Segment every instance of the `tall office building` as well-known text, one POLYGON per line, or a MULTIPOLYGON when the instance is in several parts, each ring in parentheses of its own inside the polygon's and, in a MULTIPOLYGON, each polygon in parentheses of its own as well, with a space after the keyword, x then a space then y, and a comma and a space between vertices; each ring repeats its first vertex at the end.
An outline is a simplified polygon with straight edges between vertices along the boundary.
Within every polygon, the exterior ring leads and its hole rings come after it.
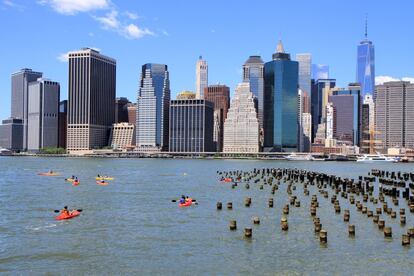
POLYGON ((361 95, 360 86, 356 84, 350 84, 347 90, 334 90, 332 96, 329 96, 329 100, 333 105, 335 109, 335 120, 336 124, 334 138, 341 141, 347 141, 359 147, 360 143, 360 139, 361 131, 360 133, 361 122, 362 100, 361 95))
POLYGON ((329 79, 329 67, 328 65, 320 64, 312 64, 312 68, 311 79, 316 80, 314 81, 321 79, 329 79))
POLYGON ((307 125, 311 119, 311 116, 309 108, 309 98, 306 93, 302 89, 298 89, 298 146, 298 150, 301 152, 308 152, 310 149, 310 144, 312 133, 308 133, 311 131, 312 127, 307 125))
POLYGON ((142 70, 137 102, 136 142, 138 151, 161 151, 168 150, 169 130, 169 116, 170 94, 170 87, 168 66, 163 64, 154 64, 150 63, 142 66, 142 70))
POLYGON ((213 103, 203 99, 181 98, 183 99, 171 100, 170 107, 169 144, 169 152, 212 152, 215 150, 213 142, 213 116, 214 110, 213 103))
POLYGON ((311 66, 312 68, 311 54, 309 53, 303 53, 301 54, 297 54, 296 56, 296 60, 299 64, 299 78, 298 83, 299 81, 299 87, 302 91, 302 92, 308 94, 306 95, 310 95, 311 91, 311 66))
POLYGON ((228 110, 230 105, 230 90, 228 86, 224 85, 216 84, 218 85, 211 85, 206 88, 204 94, 204 98, 208 101, 212 102, 214 106, 214 129, 213 138, 215 146, 215 151, 220 152, 222 151, 223 145, 224 126, 224 122, 227 117, 228 110))
POLYGON ((23 150, 26 150, 28 141, 27 137, 28 133, 28 100, 29 96, 28 92, 29 88, 29 83, 35 81, 39 78, 41 78, 43 74, 39 72, 32 71, 32 69, 25 68, 17 72, 12 74, 11 79, 11 88, 12 92, 11 99, 11 117, 21 119, 23 120, 23 150))
POLYGON ((27 146, 29 151, 35 151, 35 152, 47 147, 58 147, 59 121, 60 83, 40 78, 36 81, 30 83, 28 93, 29 97, 28 102, 28 134, 27 136, 28 142, 27 146))
POLYGON ((312 132, 313 130, 312 136, 313 142, 316 135, 316 133, 320 124, 326 124, 326 106, 328 102, 328 97, 333 94, 331 93, 335 87, 336 83, 336 79, 319 79, 317 80, 312 80, 312 88, 311 103, 312 125, 312 132))
POLYGON ((375 110, 376 116, 376 139, 381 150, 385 151, 391 147, 397 147, 414 149, 414 83, 399 81, 397 82, 387 82, 382 85, 376 85, 376 92, 375 110))
POLYGON ((363 153, 373 153, 375 152, 371 152, 371 135, 369 127, 370 119, 369 114, 370 116, 370 108, 369 104, 364 103, 362 106, 361 117, 361 150, 359 150, 363 153))
POLYGON ((238 85, 234 96, 232 100, 228 115, 224 123, 224 131, 223 152, 248 153, 255 153, 259 151, 259 123, 255 106, 254 97, 250 90, 250 83, 245 82, 238 85))
POLYGON ((131 124, 136 125, 137 121, 137 104, 135 103, 130 103, 127 105, 128 117, 128 123, 131 124))
POLYGON ((250 56, 244 64, 243 67, 243 82, 248 82, 250 85, 250 89, 253 94, 257 99, 257 109, 260 129, 263 133, 263 124, 264 90, 264 65, 263 61, 260 56, 250 56))
POLYGON ((86 151, 107 146, 109 138, 110 130, 115 119, 115 113, 114 109, 115 105, 116 85, 116 60, 101 54, 97 51, 89 48, 83 48, 83 49, 69 53, 69 71, 68 94, 68 118, 67 141, 67 150, 73 152, 86 151))
POLYGON ((130 103, 128 99, 124 97, 117 97, 115 103, 115 123, 129 122, 128 121, 128 106, 130 103))
POLYGON ((367 22, 366 20, 365 31, 365 38, 357 47, 357 73, 356 82, 361 85, 361 92, 362 96, 369 94, 374 94, 375 86, 375 54, 373 42, 367 39, 367 22))
POLYGON ((264 144, 265 150, 288 151, 298 151, 298 112, 297 108, 298 100, 298 62, 290 60, 290 55, 284 52, 283 46, 281 41, 279 41, 276 52, 273 55, 273 60, 265 64, 265 91, 264 96, 265 100, 264 109, 264 144))
POLYGON ((303 113, 302 115, 302 119, 303 139, 303 147, 302 151, 305 152, 310 152, 311 150, 311 145, 312 125, 312 117, 310 113, 303 113))
POLYGON ((67 142, 67 100, 64 100, 60 102, 59 107, 59 116, 58 139, 58 147, 67 149, 66 148, 67 142))
POLYGON ((334 105, 330 102, 329 102, 326 107, 326 139, 334 139, 334 137, 336 133, 336 121, 335 123, 336 118, 335 109, 334 105))
POLYGON ((202 58, 202 56, 200 56, 198 62, 197 60, 196 69, 196 95, 197 99, 203 99, 204 97, 204 93, 205 89, 208 85, 208 66, 207 61, 202 58))
POLYGON ((22 119, 12 118, 8 118, 10 119, 3 120, 0 126, 0 148, 5 148, 14 151, 19 151, 23 150, 23 129, 24 127, 22 119))

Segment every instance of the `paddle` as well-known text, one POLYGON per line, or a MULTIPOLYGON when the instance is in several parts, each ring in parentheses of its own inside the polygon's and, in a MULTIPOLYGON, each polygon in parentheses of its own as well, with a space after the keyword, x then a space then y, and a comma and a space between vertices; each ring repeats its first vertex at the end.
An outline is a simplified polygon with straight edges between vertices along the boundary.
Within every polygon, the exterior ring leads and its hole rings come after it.
MULTIPOLYGON (((178 199, 179 200, 176 199, 172 199, 172 202, 176 202, 180 200, 178 199)), ((192 202, 196 202, 196 199, 192 199, 192 202)))
MULTIPOLYGON (((82 209, 77 209, 78 212, 82 212, 84 210, 82 209)), ((55 213, 60 213, 60 210, 54 210, 55 213)))

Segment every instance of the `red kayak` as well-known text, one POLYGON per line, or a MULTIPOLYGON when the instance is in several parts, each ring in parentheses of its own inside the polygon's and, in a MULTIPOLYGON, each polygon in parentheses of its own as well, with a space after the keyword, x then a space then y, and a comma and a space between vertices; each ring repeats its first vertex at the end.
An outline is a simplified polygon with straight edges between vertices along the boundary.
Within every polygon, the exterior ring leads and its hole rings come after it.
POLYGON ((69 212, 69 214, 66 214, 62 213, 55 217, 56 220, 64 220, 73 218, 80 215, 80 212, 76 210, 72 210, 74 211, 69 212))
POLYGON ((78 186, 80 183, 80 181, 78 180, 76 180, 72 182, 73 187, 74 186, 78 186))
POLYGON ((224 183, 233 182, 233 179, 231 178, 225 178, 220 182, 226 182, 224 183))
POLYGON ((191 198, 187 199, 185 203, 179 203, 179 207, 188 207, 192 205, 192 203, 193 203, 191 198))
POLYGON ((108 182, 103 181, 105 182, 100 181, 96 181, 96 184, 103 186, 109 185, 108 184, 108 182))

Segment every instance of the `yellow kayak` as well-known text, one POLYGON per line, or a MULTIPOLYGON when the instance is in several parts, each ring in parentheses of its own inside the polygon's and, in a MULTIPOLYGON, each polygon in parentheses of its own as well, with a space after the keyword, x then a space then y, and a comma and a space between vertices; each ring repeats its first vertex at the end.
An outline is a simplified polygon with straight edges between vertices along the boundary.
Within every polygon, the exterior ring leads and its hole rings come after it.
POLYGON ((61 174, 57 173, 38 173, 39 176, 58 176, 61 174))
POLYGON ((104 176, 100 176, 102 177, 97 177, 94 179, 99 180, 114 180, 114 178, 112 177, 104 176))
POLYGON ((71 178, 67 178, 67 179, 64 180, 68 182, 72 182, 76 179, 71 178))

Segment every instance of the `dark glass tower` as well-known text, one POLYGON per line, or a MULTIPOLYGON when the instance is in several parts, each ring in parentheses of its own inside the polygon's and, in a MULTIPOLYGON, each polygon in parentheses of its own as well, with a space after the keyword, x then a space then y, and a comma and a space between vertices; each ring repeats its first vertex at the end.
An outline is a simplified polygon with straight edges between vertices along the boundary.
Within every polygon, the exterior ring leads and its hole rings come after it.
POLYGON ((280 40, 276 53, 273 54, 273 60, 265 64, 264 77, 265 81, 264 98, 264 144, 265 150, 280 151, 297 151, 298 137, 298 111, 297 107, 298 99, 298 62, 291 60, 289 54, 284 52, 283 46, 280 40))

